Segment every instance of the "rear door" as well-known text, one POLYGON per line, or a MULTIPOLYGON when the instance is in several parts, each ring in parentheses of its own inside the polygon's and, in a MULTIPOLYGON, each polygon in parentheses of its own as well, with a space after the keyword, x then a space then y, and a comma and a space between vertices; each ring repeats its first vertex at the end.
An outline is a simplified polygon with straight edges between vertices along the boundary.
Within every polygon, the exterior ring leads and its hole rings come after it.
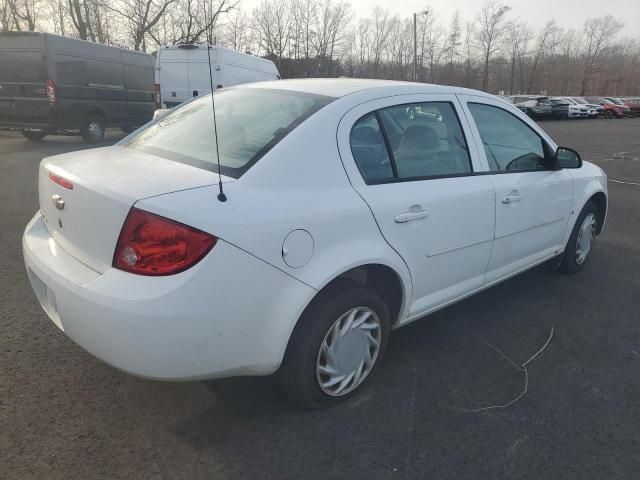
POLYGON ((411 319, 449 302, 482 286, 491 251, 494 231, 495 198, 492 184, 486 176, 473 174, 481 169, 475 144, 464 119, 459 117, 457 99, 452 95, 399 95, 366 103, 351 110, 341 121, 338 134, 340 153, 353 186, 369 206, 385 239, 402 256, 412 274, 413 290, 409 315, 411 319))
POLYGON ((158 52, 159 58, 159 80, 161 92, 161 100, 167 107, 172 107, 192 97, 188 92, 189 87, 188 80, 188 59, 187 54, 188 50, 177 48, 163 48, 158 52))
POLYGON ((48 79, 46 57, 42 35, 30 33, 21 34, 14 32, 0 34, 0 124, 7 125, 21 125, 39 127, 45 127, 51 122, 47 97, 44 82, 48 79))
POLYGON ((495 187, 495 206, 496 216, 495 237, 491 259, 487 273, 488 282, 504 277, 561 252, 570 213, 573 185, 572 176, 565 170, 553 170, 552 159, 556 146, 532 125, 530 120, 502 103, 485 97, 460 96, 468 116, 472 121, 471 125, 477 143, 484 146, 481 153, 489 171, 487 177, 495 187))
POLYGON ((207 46, 187 51, 188 65, 188 90, 190 98, 211 91, 211 85, 209 65, 209 56, 211 60, 211 73, 213 76, 213 85, 215 90, 217 85, 216 80, 217 74, 216 65, 217 53, 215 48, 211 48, 207 54, 207 46))

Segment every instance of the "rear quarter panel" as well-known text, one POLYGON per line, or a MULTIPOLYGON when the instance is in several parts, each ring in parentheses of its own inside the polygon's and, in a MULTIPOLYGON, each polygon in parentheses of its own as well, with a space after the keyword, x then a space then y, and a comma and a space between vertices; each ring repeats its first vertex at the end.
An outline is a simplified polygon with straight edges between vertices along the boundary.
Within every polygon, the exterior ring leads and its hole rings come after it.
POLYGON ((244 250, 317 290, 321 289, 338 275, 354 267, 370 263, 383 264, 393 269, 401 279, 406 296, 411 295, 411 277, 402 259, 384 240, 368 207, 350 185, 338 154, 336 136, 337 124, 343 110, 330 105, 310 118, 292 132, 237 181, 227 183, 224 187, 228 200, 223 203, 216 199, 217 185, 141 200, 136 206, 154 213, 178 220, 206 231, 244 250), (295 230, 305 230, 313 239, 312 255, 308 262, 298 268, 292 268, 283 260, 283 243, 288 234, 295 230))

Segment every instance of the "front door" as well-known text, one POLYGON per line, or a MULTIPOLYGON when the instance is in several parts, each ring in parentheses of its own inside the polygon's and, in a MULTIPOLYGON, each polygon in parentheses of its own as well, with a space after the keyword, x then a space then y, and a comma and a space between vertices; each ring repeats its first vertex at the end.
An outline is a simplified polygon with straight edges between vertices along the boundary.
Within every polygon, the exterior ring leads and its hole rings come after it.
POLYGON ((477 137, 483 145, 489 172, 488 177, 494 186, 496 195, 496 223, 494 244, 486 280, 490 282, 518 271, 562 251, 562 245, 569 219, 572 197, 572 177, 567 171, 554 169, 553 161, 554 149, 529 123, 529 119, 522 119, 502 106, 500 102, 472 96, 466 96, 462 98, 475 125, 477 137))
POLYGON ((464 122, 460 121, 457 111, 458 103, 454 95, 410 95, 383 99, 361 105, 350 111, 340 123, 339 145, 342 158, 353 185, 369 206, 386 241, 402 256, 412 274, 413 290, 408 320, 424 314, 482 286, 485 272, 490 256, 494 230, 495 197, 492 182, 485 176, 472 174, 480 168, 475 145, 464 122))

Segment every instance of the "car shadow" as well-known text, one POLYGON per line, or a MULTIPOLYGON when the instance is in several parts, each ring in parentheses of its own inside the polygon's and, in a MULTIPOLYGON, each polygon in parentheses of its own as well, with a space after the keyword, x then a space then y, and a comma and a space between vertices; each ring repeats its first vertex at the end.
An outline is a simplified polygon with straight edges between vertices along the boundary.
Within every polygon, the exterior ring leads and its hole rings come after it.
POLYGON ((523 388, 523 374, 486 346, 483 340, 500 348, 516 362, 524 362, 543 344, 555 319, 545 313, 562 297, 549 265, 544 265, 477 295, 431 315, 428 322, 423 319, 394 332, 385 359, 375 376, 362 392, 343 403, 326 410, 307 412, 294 409, 277 392, 272 377, 235 378, 203 382, 212 395, 212 406, 172 427, 173 433, 195 449, 214 447, 223 451, 228 460, 239 455, 237 444, 257 448, 265 442, 278 443, 284 442, 280 435, 302 436, 304 440, 313 442, 342 435, 359 435, 377 425, 397 424, 408 429, 415 416, 423 417, 429 411, 443 421, 455 422, 468 414, 467 410, 512 400, 523 388), (521 305, 532 298, 547 298, 539 312, 533 309, 522 309, 521 305))

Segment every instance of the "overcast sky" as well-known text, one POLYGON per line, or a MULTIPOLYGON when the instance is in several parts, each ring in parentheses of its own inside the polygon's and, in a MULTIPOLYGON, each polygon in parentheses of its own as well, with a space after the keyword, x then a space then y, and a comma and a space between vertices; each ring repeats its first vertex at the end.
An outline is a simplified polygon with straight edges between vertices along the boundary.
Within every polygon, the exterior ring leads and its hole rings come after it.
MULTIPOLYGON (((614 16, 625 24, 622 34, 635 37, 640 36, 640 0, 508 0, 504 2, 513 7, 510 17, 516 17, 528 23, 534 28, 539 28, 547 21, 554 18, 561 27, 568 28, 579 28, 587 18, 610 14, 614 16)), ((402 16, 408 16, 417 11, 424 10, 425 6, 429 6, 433 8, 443 24, 448 24, 455 11, 459 10, 465 19, 473 19, 484 0, 431 0, 426 2, 422 0, 407 0, 387 1, 365 0, 346 0, 351 2, 357 17, 367 16, 375 5, 379 5, 393 13, 397 13, 402 16)), ((243 8, 250 12, 261 0, 242 0, 243 8)))

